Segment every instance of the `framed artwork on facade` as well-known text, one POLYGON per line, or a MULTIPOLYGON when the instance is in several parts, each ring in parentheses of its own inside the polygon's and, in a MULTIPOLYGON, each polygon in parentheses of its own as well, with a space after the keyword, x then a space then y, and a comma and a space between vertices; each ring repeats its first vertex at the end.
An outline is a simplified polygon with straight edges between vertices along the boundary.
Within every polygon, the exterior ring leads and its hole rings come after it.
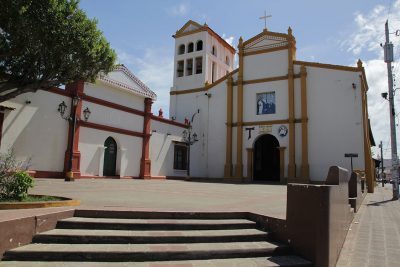
POLYGON ((276 112, 275 93, 276 92, 267 92, 263 93, 259 93, 256 95, 257 105, 256 104, 257 110, 257 115, 270 114, 275 114, 276 112))

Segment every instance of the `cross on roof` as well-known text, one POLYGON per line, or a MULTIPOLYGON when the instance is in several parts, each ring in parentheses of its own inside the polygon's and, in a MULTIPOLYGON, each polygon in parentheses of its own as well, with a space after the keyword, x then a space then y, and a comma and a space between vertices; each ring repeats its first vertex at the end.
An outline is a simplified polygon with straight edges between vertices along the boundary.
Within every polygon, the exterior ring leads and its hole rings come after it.
POLYGON ((271 15, 266 15, 266 11, 264 11, 264 16, 258 18, 260 19, 264 19, 264 23, 265 25, 264 29, 267 29, 266 24, 266 20, 271 17, 273 16, 271 15))

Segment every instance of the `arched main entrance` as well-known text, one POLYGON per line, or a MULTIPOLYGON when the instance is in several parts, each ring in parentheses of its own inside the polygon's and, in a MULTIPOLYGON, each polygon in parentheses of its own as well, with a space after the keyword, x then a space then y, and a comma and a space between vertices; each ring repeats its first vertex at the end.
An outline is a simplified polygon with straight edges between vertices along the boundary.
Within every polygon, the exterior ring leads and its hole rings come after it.
POLYGON ((279 142, 273 135, 267 134, 258 138, 254 144, 254 152, 253 157, 254 161, 253 172, 253 179, 255 180, 280 181, 280 161, 279 142))
POLYGON ((115 176, 116 174, 116 169, 117 149, 117 144, 115 140, 111 137, 108 137, 105 142, 104 144, 105 148, 104 155, 103 176, 115 176))

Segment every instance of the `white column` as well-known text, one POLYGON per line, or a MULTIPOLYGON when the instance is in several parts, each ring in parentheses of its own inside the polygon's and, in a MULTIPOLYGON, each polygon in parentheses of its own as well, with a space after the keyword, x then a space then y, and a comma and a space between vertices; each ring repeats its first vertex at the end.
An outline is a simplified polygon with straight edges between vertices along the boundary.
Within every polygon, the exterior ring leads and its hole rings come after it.
POLYGON ((99 155, 99 165, 98 174, 99 176, 103 176, 104 162, 104 154, 106 147, 104 146, 100 146, 98 147, 99 155))
POLYGON ((116 172, 119 173, 120 178, 125 176, 126 166, 127 164, 125 154, 127 149, 123 148, 119 148, 118 150, 117 157, 117 164, 116 168, 117 168, 116 172))

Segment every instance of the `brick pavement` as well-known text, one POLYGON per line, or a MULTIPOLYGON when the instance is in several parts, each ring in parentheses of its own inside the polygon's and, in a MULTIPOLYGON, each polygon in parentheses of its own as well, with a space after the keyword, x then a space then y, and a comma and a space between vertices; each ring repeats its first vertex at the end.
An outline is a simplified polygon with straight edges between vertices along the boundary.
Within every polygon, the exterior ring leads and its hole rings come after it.
POLYGON ((337 267, 396 267, 400 266, 400 201, 392 201, 392 190, 391 185, 387 184, 384 188, 377 186, 374 194, 368 194, 361 206, 352 223, 343 248, 337 264, 337 267))

